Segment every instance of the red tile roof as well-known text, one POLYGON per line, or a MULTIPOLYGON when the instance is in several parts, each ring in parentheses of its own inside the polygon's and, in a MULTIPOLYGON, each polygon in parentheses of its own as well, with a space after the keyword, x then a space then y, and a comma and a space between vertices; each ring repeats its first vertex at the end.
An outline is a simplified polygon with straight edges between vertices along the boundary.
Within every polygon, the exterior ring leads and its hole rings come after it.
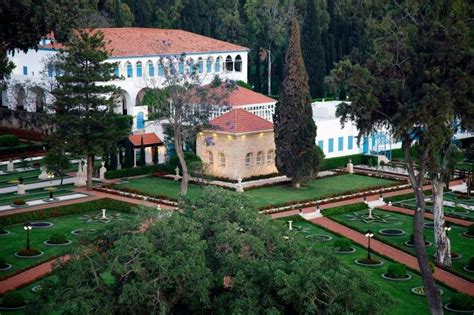
MULTIPOLYGON (((126 28, 99 28, 94 30, 103 31, 107 49, 111 51, 111 57, 140 56, 174 54, 212 52, 241 51, 249 50, 248 48, 219 40, 204 36, 181 30, 148 28, 137 28, 130 27, 126 28)), ((61 44, 56 43, 43 46, 39 48, 60 48, 61 44)))
POLYGON ((243 133, 273 130, 273 124, 266 120, 243 109, 238 108, 217 117, 210 121, 211 126, 217 131, 220 131, 234 133, 243 133))
POLYGON ((267 96, 248 89, 243 87, 237 86, 228 96, 225 104, 235 107, 240 106, 257 104, 272 103, 276 103, 276 100, 267 96))
POLYGON ((161 144, 163 143, 159 137, 154 133, 145 133, 141 134, 129 135, 129 141, 131 141, 134 147, 141 146, 141 141, 142 137, 143 139, 144 146, 148 146, 157 144, 161 144))

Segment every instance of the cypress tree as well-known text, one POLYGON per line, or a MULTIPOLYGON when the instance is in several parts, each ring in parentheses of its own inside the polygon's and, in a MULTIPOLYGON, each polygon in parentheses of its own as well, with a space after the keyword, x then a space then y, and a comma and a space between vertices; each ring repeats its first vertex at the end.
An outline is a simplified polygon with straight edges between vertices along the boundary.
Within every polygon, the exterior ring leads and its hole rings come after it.
POLYGON ((139 164, 139 166, 145 166, 146 164, 145 153, 145 149, 143 141, 143 137, 141 137, 140 155, 139 164))
POLYGON ((321 29, 319 25, 318 12, 318 8, 314 0, 308 0, 307 4, 306 13, 303 24, 301 36, 302 44, 301 48, 304 60, 304 62, 309 78, 309 83, 310 95, 315 98, 324 96, 324 79, 326 72, 326 67, 325 54, 322 43, 321 36, 321 29))
POLYGON ((292 178, 292 186, 299 187, 302 182, 311 178, 317 171, 319 164, 319 159, 317 154, 315 142, 316 134, 316 127, 313 119, 310 93, 309 95, 308 76, 306 72, 301 52, 299 27, 297 19, 293 18, 291 30, 291 35, 286 56, 285 78, 281 90, 279 101, 276 105, 274 120, 274 127, 276 150, 276 165, 279 172, 292 178))
POLYGON ((128 140, 126 140, 125 147, 125 154, 123 166, 125 168, 131 168, 133 165, 133 156, 134 152, 133 151, 133 147, 130 141, 128 140))
POLYGON ((159 161, 158 156, 158 146, 156 145, 154 145, 152 151, 153 154, 152 155, 153 164, 157 165, 159 161))
POLYGON ((109 165, 108 170, 116 170, 118 165, 117 153, 115 152, 114 152, 110 154, 109 159, 109 165))

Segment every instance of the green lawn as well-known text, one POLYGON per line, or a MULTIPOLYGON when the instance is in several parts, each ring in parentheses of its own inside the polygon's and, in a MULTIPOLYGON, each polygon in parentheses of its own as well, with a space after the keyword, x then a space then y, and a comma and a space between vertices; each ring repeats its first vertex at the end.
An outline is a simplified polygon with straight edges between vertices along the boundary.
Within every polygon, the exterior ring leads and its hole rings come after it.
MULTIPOLYGON (((429 310, 425 298, 411 293, 410 288, 423 285, 421 278, 417 273, 409 272, 414 277, 410 280, 405 282, 391 281, 385 280, 381 277, 381 273, 386 272, 388 266, 393 262, 376 255, 372 255, 380 260, 384 261, 384 265, 377 268, 369 268, 356 265, 353 261, 358 258, 366 257, 367 250, 357 245, 352 245, 356 248, 356 252, 352 254, 340 254, 339 257, 342 262, 353 267, 354 271, 365 276, 370 282, 378 285, 380 289, 388 293, 395 303, 387 310, 387 314, 393 315, 420 314, 429 314, 429 310)), ((315 233, 328 235, 334 237, 331 241, 323 243, 315 243, 315 246, 322 248, 332 248, 334 241, 340 237, 308 222, 298 221, 293 224, 296 228, 301 227, 303 233, 310 235, 315 233)), ((449 303, 450 298, 454 292, 444 286, 440 286, 444 292, 442 296, 443 303, 449 303)), ((285 221, 292 219, 290 218, 284 218, 285 221)), ((445 314, 450 314, 449 312, 445 311, 445 314)))
MULTIPOLYGON (((353 191, 357 189, 368 189, 379 186, 391 186, 397 183, 390 180, 352 174, 344 174, 336 176, 312 180, 302 187, 298 189, 292 187, 288 185, 280 185, 250 190, 243 193, 254 201, 257 207, 276 205, 280 205, 287 202, 321 199, 326 196, 341 193, 353 191)), ((180 183, 172 180, 156 177, 144 177, 142 178, 132 179, 127 183, 119 184, 115 186, 118 188, 125 188, 138 190, 144 194, 152 196, 165 196, 169 198, 177 198, 179 190, 180 183)), ((198 185, 190 184, 188 188, 188 198, 195 199, 200 195, 201 189, 198 185)))
MULTIPOLYGON (((26 195, 17 195, 16 192, 0 194, 0 205, 6 205, 11 204, 13 200, 18 199, 23 199, 26 201, 39 199, 43 199, 49 196, 49 191, 46 191, 43 187, 38 189, 28 190, 26 195)), ((74 188, 73 185, 65 185, 59 188, 53 192, 54 196, 64 195, 74 193, 70 189, 74 188)))
POLYGON ((17 172, 1 175, 0 176, 0 187, 5 187, 15 185, 17 185, 14 183, 9 182, 12 181, 16 180, 20 177, 24 178, 23 179, 23 183, 25 184, 38 181, 38 177, 41 172, 38 168, 34 170, 22 172, 17 172))
MULTIPOLYGON (((388 215, 390 218, 387 223, 379 222, 366 223, 360 220, 350 220, 345 216, 350 215, 350 213, 330 215, 330 218, 359 231, 364 232, 370 229, 374 232, 376 238, 399 248, 414 255, 415 253, 414 247, 408 247, 403 243, 408 240, 413 230, 413 218, 410 216, 376 209, 373 214, 388 215), (379 234, 380 229, 392 228, 404 230, 406 234, 402 236, 386 236, 379 234)), ((466 232, 466 228, 452 224, 452 229, 449 233, 451 244, 452 252, 463 254, 461 260, 453 260, 453 264, 452 269, 456 272, 461 274, 468 279, 474 280, 474 275, 463 270, 464 266, 468 265, 469 258, 474 256, 474 239, 462 236, 462 232, 466 232)), ((433 243, 434 239, 433 229, 425 228, 425 239, 433 243)), ((427 247, 427 252, 431 260, 435 260, 433 256, 435 252, 434 246, 427 247)), ((369 212, 364 210, 356 212, 359 214, 366 214, 369 212)), ((425 220, 425 222, 433 222, 430 220, 425 220)))
MULTIPOLYGON (((7 263, 11 264, 12 268, 7 271, 0 271, 0 277, 12 274, 19 268, 25 268, 36 264, 40 262, 49 260, 52 256, 61 255, 68 251, 78 239, 70 232, 76 229, 91 228, 98 230, 114 222, 107 223, 93 222, 88 223, 82 219, 85 214, 76 214, 56 218, 52 218, 45 220, 54 224, 51 228, 41 229, 32 229, 30 235, 31 247, 36 248, 44 252, 44 256, 33 259, 25 259, 14 257, 15 252, 22 248, 26 247, 26 233, 23 228, 23 224, 17 224, 4 228, 12 233, 10 235, 0 236, 0 256, 4 257, 7 263), (52 247, 44 245, 43 242, 49 239, 50 235, 56 233, 63 233, 70 240, 74 242, 71 245, 63 247, 52 247)), ((120 219, 126 219, 128 215, 121 212, 120 219)), ((111 215, 118 212, 111 211, 107 211, 107 215, 111 215)), ((97 215, 99 211, 90 214, 97 215)))

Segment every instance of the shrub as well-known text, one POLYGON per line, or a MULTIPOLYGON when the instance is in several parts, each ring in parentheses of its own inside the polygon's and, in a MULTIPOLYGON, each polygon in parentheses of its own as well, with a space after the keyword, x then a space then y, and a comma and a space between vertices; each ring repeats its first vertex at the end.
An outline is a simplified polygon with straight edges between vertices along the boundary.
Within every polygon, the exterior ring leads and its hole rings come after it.
POLYGON ((128 168, 119 170, 107 171, 104 176, 108 179, 113 179, 127 177, 143 175, 151 174, 155 172, 159 172, 169 174, 174 174, 174 168, 170 167, 169 164, 160 164, 158 165, 150 165, 132 168, 128 168))
POLYGON ((358 204, 353 204, 344 206, 331 208, 327 209, 323 209, 322 211, 324 215, 329 216, 341 214, 345 213, 358 211, 367 209, 367 205, 364 203, 356 203, 358 204))
POLYGON ((26 304, 24 296, 21 293, 17 292, 9 292, 3 297, 2 306, 12 308, 24 306, 26 304))
POLYGON ((13 200, 12 204, 18 206, 25 205, 26 203, 24 199, 16 199, 14 200, 13 200))
POLYGON ((390 265, 387 270, 387 275, 392 278, 398 279, 405 278, 407 274, 407 270, 405 265, 398 263, 394 263, 390 265))
POLYGON ((350 251, 352 248, 352 242, 348 239, 342 238, 335 241, 334 244, 335 249, 339 251, 350 251))
POLYGON ((49 243, 54 244, 63 244, 67 242, 66 236, 64 234, 58 233, 54 233, 56 234, 52 234, 49 239, 49 243))
POLYGON ((9 134, 3 134, 5 135, 0 135, 0 147, 14 147, 19 145, 19 140, 17 136, 9 134))
POLYGON ((472 235, 474 235, 474 224, 471 224, 468 228, 467 234, 472 235))
MULTIPOLYGON (((199 156, 191 152, 185 152, 184 154, 185 160, 189 166, 190 163, 197 162, 201 162, 202 164, 202 161, 199 156)), ((171 157, 168 163, 167 163, 169 167, 173 170, 173 174, 176 167, 180 165, 179 160, 177 154, 174 154, 172 158, 171 157)))
POLYGON ((451 298, 450 303, 450 307, 451 307, 457 310, 469 311, 474 309, 474 298, 465 294, 461 293, 455 293, 451 298))

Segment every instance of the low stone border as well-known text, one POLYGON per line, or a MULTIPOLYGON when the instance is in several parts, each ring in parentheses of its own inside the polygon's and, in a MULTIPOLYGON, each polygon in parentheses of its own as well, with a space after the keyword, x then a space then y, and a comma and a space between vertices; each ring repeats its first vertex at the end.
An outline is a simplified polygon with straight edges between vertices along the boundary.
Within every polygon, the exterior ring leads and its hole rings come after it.
POLYGON ((351 250, 347 251, 342 251, 334 249, 333 252, 339 254, 351 254, 356 252, 356 248, 355 247, 351 247, 351 250))
POLYGON ((11 269, 12 267, 12 265, 7 263, 5 263, 6 267, 2 268, 0 268, 0 271, 6 271, 11 269))
POLYGON ((323 242, 327 242, 332 240, 332 237, 328 235, 322 234, 309 234, 311 235, 307 235, 304 237, 310 239, 314 237, 316 238, 316 241, 323 242))
POLYGON ((0 305, 0 310, 7 311, 11 311, 24 309, 26 306, 26 302, 25 305, 18 307, 5 307, 0 305))
POLYGON ((42 243, 47 246, 53 247, 57 247, 66 246, 70 245, 72 242, 71 240, 66 240, 66 242, 65 243, 57 244, 49 243, 49 240, 45 241, 42 243))
POLYGON ((470 273, 474 273, 474 270, 471 270, 467 267, 469 266, 465 266, 464 265, 463 270, 470 273))
MULTIPOLYGON (((409 247, 414 247, 414 244, 410 243, 409 241, 405 241, 404 244, 409 247)), ((425 241, 425 247, 429 247, 432 246, 432 243, 428 241, 425 241)))
POLYGON ((31 288, 31 290, 32 292, 37 293, 41 291, 42 289, 41 285, 37 285, 31 288))
POLYGON ((11 232, 7 230, 4 231, 7 233, 0 233, 0 237, 7 236, 11 234, 11 232))
POLYGON ((355 262, 354 263, 361 266, 374 268, 379 267, 385 264, 383 263, 385 262, 381 261, 380 260, 378 264, 366 264, 359 261, 362 259, 357 259, 353 261, 355 262))
POLYGON ((423 224, 424 228, 430 229, 434 229, 434 223, 425 223, 423 224))
POLYGON ((387 229, 382 229, 377 232, 380 234, 386 236, 394 237, 401 236, 405 235, 407 233, 404 230, 392 228, 385 228, 387 229), (390 233, 387 231, 395 231, 398 233, 390 233))
POLYGON ((50 222, 44 221, 40 221, 36 222, 32 222, 31 224, 33 228, 38 229, 42 229, 51 228, 54 224, 50 222), (36 225, 35 227, 35 224, 39 224, 40 223, 46 223, 49 225, 42 225, 38 226, 36 225))
POLYGON ((451 312, 463 314, 472 314, 474 313, 474 309, 472 310, 466 310, 468 311, 462 310, 457 310, 450 307, 451 304, 449 302, 448 304, 444 304, 444 308, 449 311, 451 312))
POLYGON ((13 204, 8 205, 11 206, 13 208, 20 208, 27 207, 28 205, 27 203, 20 205, 16 205, 12 203, 13 204))
MULTIPOLYGON (((411 288, 411 292, 416 295, 421 296, 426 296, 426 293, 424 293, 424 287, 422 286, 418 286, 420 287, 415 287, 411 288), (416 291, 419 289, 423 289, 423 293, 420 293, 416 291)), ((438 288, 439 292, 440 290, 440 295, 443 295, 444 291, 442 289, 438 288)))
POLYGON ((408 273, 407 273, 405 278, 395 278, 389 277, 387 273, 382 273, 381 275, 385 280, 394 281, 400 281, 398 282, 408 281, 412 279, 412 275, 408 273))
POLYGON ((178 204, 177 202, 168 200, 166 199, 161 199, 139 194, 134 193, 130 193, 119 190, 107 188, 99 187, 94 187, 93 189, 100 192, 103 192, 115 195, 120 196, 126 197, 134 199, 148 201, 157 203, 176 207, 178 204))
POLYGON ((469 238, 473 238, 474 240, 474 235, 467 234, 469 233, 467 232, 462 232, 461 234, 465 237, 469 238))
POLYGON ((18 252, 17 252, 13 255, 18 258, 27 259, 33 259, 38 258, 44 255, 44 252, 40 251, 40 253, 36 255, 32 256, 23 256, 18 254, 18 252))
MULTIPOLYGON (((461 255, 463 254, 455 253, 457 255, 454 259, 452 255, 454 253, 451 253, 451 260, 458 260, 462 259, 463 256, 461 255)), ((432 256, 435 258, 436 258, 436 253, 432 256)))
POLYGON ((80 236, 82 231, 89 231, 94 232, 97 230, 93 229, 77 229, 70 232, 70 233, 75 236, 80 236))

